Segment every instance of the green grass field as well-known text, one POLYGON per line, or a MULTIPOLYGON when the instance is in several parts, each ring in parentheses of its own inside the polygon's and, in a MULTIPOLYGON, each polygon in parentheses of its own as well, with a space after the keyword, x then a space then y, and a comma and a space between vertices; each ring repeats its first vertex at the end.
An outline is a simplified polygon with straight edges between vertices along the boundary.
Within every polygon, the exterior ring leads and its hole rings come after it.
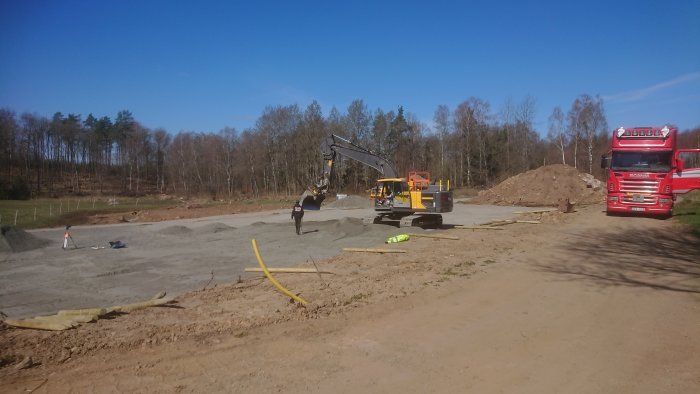
POLYGON ((10 224, 25 229, 29 229, 64 226, 66 224, 82 224, 88 216, 98 213, 114 213, 127 212, 138 209, 146 209, 163 208, 177 205, 176 200, 161 200, 155 197, 135 198, 123 197, 111 198, 103 197, 99 198, 87 197, 80 198, 41 199, 21 201, 17 200, 6 200, 0 201, 0 224, 10 224))
POLYGON ((696 234, 700 235, 700 190, 697 190, 682 196, 682 201, 676 204, 674 208, 673 217, 681 222, 691 226, 696 234))

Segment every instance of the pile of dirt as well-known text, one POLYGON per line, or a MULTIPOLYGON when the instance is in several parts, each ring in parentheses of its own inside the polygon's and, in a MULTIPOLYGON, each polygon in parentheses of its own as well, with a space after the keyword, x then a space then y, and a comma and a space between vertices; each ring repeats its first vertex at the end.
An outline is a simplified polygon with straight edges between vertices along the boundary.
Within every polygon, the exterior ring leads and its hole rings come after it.
POLYGON ((44 246, 48 244, 48 240, 36 237, 28 233, 23 230, 11 225, 2 225, 0 228, 0 252, 21 252, 36 249, 44 246))
POLYGON ((349 195, 337 198, 336 200, 327 204, 323 206, 329 208, 344 209, 372 208, 373 204, 372 200, 368 196, 349 195))
POLYGON ((502 205, 539 206, 557 206, 560 200, 568 198, 573 203, 579 205, 587 205, 599 203, 604 200, 605 193, 601 182, 589 174, 579 173, 577 169, 564 164, 555 164, 541 167, 509 178, 491 189, 480 192, 478 196, 470 200, 469 202, 502 205))
POLYGON ((216 233, 234 230, 235 228, 236 227, 229 226, 223 223, 217 222, 215 223, 209 224, 199 229, 199 232, 204 234, 211 233, 216 233))
POLYGON ((188 227, 180 225, 173 225, 175 226, 170 226, 162 229, 158 231, 158 233, 168 235, 185 235, 190 233, 193 231, 188 227))

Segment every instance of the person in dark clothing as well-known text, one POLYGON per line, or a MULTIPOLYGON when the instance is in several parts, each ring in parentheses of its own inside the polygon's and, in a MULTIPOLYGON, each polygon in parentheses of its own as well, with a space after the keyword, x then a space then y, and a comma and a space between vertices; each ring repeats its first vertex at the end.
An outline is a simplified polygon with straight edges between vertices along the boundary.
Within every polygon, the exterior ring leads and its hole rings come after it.
POLYGON ((300 205, 299 201, 296 201, 292 211, 291 216, 295 221, 296 232, 299 236, 301 234, 302 220, 302 219, 304 215, 304 210, 302 206, 300 205))

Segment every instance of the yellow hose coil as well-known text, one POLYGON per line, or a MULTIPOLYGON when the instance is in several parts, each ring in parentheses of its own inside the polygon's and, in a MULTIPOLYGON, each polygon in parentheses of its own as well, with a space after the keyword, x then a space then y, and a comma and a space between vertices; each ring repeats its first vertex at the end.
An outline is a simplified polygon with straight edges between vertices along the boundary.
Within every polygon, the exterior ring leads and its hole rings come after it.
POLYGON ((260 255, 257 245, 256 240, 252 238, 252 246, 259 264, 266 276, 275 287, 283 293, 288 296, 305 306, 307 302, 301 298, 292 293, 281 285, 271 274, 268 270, 263 261, 260 255))

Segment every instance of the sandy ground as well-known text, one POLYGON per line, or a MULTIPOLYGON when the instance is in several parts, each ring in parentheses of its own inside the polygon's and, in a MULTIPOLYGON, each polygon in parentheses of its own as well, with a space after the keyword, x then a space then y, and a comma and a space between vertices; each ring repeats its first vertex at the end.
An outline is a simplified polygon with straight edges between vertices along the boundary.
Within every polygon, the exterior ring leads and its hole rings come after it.
MULTIPOLYGON (((296 239, 286 211, 263 218, 254 215, 235 225, 223 217, 199 221, 73 229, 75 240, 88 245, 117 237, 130 245, 128 249, 58 251, 62 265, 44 256, 56 246, 2 257, 2 301, 35 298, 24 288, 7 291, 22 270, 20 265, 43 259, 39 265, 25 268, 31 275, 46 269, 56 276, 69 265, 75 282, 93 283, 94 293, 110 287, 101 278, 131 282, 146 278, 138 287, 149 297, 169 280, 189 282, 175 306, 146 309, 57 333, 3 328, 0 332, 1 353, 18 359, 31 355, 34 367, 18 370, 12 364, 0 369, 3 392, 210 392, 451 392, 692 393, 700 391, 700 240, 671 220, 606 216, 598 204, 567 214, 556 213, 520 215, 525 219, 539 219, 543 224, 510 224, 499 230, 439 230, 430 232, 460 237, 457 241, 418 238, 396 245, 409 253, 385 255, 339 252, 344 246, 381 246, 381 239, 400 230, 386 226, 363 227, 348 210, 327 211, 333 217, 309 216, 304 235, 296 239), (310 302, 305 308, 289 302, 267 282, 252 275, 235 282, 238 267, 225 272, 224 265, 253 265, 250 237, 258 238, 266 262, 284 265, 307 261, 310 253, 326 275, 280 274, 277 279, 310 302), (124 261, 135 261, 139 271, 100 276, 96 272, 115 272, 124 261), (216 284, 203 289, 213 271, 216 284), (207 266, 194 274, 190 265, 207 266), (171 269, 180 273, 169 279, 171 269)), ((495 210, 478 217, 475 206, 458 204, 448 223, 469 224, 497 218, 495 210)), ((34 293, 50 292, 52 287, 69 287, 62 278, 32 286, 34 293)), ((29 311, 14 300, 10 310, 18 314, 29 311)), ((115 304, 122 288, 106 299, 115 304)), ((506 207, 505 217, 522 208, 506 207)))

